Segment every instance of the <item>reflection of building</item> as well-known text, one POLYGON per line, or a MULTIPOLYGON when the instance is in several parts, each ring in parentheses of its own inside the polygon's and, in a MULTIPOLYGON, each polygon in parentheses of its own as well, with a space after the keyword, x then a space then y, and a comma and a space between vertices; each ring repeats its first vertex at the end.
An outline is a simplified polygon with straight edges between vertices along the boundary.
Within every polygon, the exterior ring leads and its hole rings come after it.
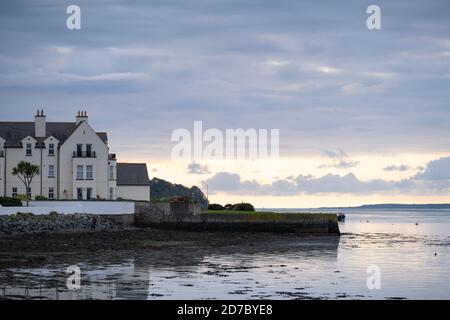
MULTIPOLYGON (((145 164, 136 165, 140 170, 122 170, 120 179, 127 181, 136 181, 135 173, 143 174, 137 185, 118 188, 117 166, 116 155, 109 153, 107 133, 103 132, 97 132, 88 124, 88 117, 86 111, 78 112, 74 122, 47 122, 43 110, 37 112, 34 122, 0 122, 0 195, 13 197, 22 194, 28 194, 33 198, 38 195, 53 199, 78 199, 82 200, 99 198, 113 200, 120 196, 122 191, 129 200, 149 200, 149 187, 148 176, 145 164), (30 190, 26 190, 23 184, 18 177, 11 174, 12 170, 21 161, 32 163, 40 168, 40 173, 33 181, 30 190), (127 174, 133 175, 128 178, 127 174)), ((127 167, 134 164, 126 164, 127 167)))

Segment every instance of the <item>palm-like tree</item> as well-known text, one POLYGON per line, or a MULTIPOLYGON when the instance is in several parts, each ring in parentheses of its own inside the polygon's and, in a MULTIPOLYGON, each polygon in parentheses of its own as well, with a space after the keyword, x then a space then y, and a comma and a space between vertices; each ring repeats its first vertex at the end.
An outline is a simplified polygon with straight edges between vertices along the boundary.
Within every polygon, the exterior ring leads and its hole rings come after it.
POLYGON ((30 189, 31 183, 34 177, 39 174, 39 167, 28 162, 22 161, 15 167, 14 167, 11 174, 16 176, 24 183, 26 191, 26 195, 27 207, 29 206, 29 199, 28 190, 30 189))

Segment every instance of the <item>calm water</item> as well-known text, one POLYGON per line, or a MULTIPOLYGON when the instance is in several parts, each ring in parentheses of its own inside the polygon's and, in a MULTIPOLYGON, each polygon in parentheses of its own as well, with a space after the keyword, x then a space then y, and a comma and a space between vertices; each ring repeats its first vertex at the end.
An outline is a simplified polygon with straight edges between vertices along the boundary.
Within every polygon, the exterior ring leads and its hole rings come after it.
POLYGON ((277 239, 222 248, 205 248, 193 247, 154 251, 125 251, 86 255, 65 255, 37 267, 0 270, 0 296, 13 298, 74 299, 307 299, 315 298, 324 299, 450 299, 450 211, 442 210, 386 211, 359 211, 347 210, 346 222, 340 224, 342 237, 316 237, 292 241, 277 239), (81 290, 70 291, 65 288, 65 270, 69 264, 77 264, 82 271, 81 290), (366 269, 371 266, 379 267, 380 274, 380 289, 367 289, 368 274, 366 269))

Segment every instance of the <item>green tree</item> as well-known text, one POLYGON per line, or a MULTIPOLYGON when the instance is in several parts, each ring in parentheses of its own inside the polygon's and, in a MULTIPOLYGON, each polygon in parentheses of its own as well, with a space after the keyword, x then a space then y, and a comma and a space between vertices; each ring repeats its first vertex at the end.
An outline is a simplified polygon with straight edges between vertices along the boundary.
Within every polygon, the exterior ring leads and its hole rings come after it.
POLYGON ((12 175, 17 176, 23 183, 25 187, 26 193, 27 208, 29 205, 30 196, 28 194, 28 190, 30 189, 32 181, 35 176, 39 174, 39 167, 30 163, 23 161, 21 161, 17 166, 13 168, 12 173, 12 175))

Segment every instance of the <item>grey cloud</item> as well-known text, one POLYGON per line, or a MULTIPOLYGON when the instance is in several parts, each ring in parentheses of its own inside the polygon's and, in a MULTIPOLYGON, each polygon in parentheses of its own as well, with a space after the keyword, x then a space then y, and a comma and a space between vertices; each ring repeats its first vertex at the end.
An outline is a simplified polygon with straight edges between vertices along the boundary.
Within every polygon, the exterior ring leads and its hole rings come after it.
POLYGON ((318 166, 318 168, 322 169, 331 168, 342 169, 346 169, 354 167, 358 165, 360 163, 357 161, 353 161, 349 159, 348 160, 348 155, 342 150, 332 151, 334 150, 322 150, 323 153, 332 160, 332 164, 323 164, 318 166))
POLYGON ((411 167, 407 165, 401 164, 399 165, 389 165, 382 169, 385 171, 406 171, 411 169, 411 167))
MULTIPOLYGON (((447 14, 450 10, 448 1, 379 1, 383 14, 383 30, 369 32, 365 27, 366 4, 358 0, 305 2, 301 1, 231 0, 201 1, 76 1, 82 10, 82 30, 69 32, 65 27, 67 3, 55 0, 39 1, 0 1, 0 95, 0 116, 2 120, 22 120, 25 114, 33 114, 36 104, 45 106, 48 115, 62 116, 74 114, 81 104, 92 114, 100 114, 97 125, 112 132, 112 127, 121 131, 113 141, 123 151, 129 151, 126 141, 134 141, 137 146, 148 145, 150 150, 139 147, 134 148, 140 155, 149 154, 160 157, 170 157, 166 146, 172 129, 191 126, 194 119, 202 119, 207 126, 219 128, 281 128, 280 145, 281 154, 297 155, 322 148, 331 150, 339 146, 350 153, 354 151, 441 151, 449 149, 450 111, 448 107, 450 79, 449 41, 450 27, 447 14)), ((350 168, 356 164, 343 162, 335 165, 341 168, 350 168)))
POLYGON ((424 170, 416 175, 415 179, 420 180, 439 180, 437 181, 446 180, 450 180, 450 157, 442 157, 442 158, 428 162, 424 170))
POLYGON ((347 154, 342 150, 336 150, 338 151, 330 150, 322 150, 323 153, 330 158, 335 159, 347 158, 347 154))
POLYGON ((206 174, 210 173, 208 169, 208 166, 199 164, 200 163, 192 163, 188 165, 188 173, 195 174, 206 174))
POLYGON ((295 178, 290 177, 284 180, 276 180, 270 184, 261 184, 255 181, 242 181, 240 176, 237 174, 222 172, 205 181, 204 184, 208 184, 212 193, 221 191, 235 194, 239 194, 243 193, 253 195, 271 195, 278 196, 282 195, 311 194, 341 193, 350 194, 370 194, 388 192, 397 192, 411 194, 421 193, 422 194, 440 194, 450 191, 450 156, 429 162, 423 172, 413 177, 399 181, 388 181, 380 179, 375 179, 367 181, 363 181, 356 177, 352 172, 345 175, 329 174, 319 177, 314 177, 310 175, 300 175, 295 178))

